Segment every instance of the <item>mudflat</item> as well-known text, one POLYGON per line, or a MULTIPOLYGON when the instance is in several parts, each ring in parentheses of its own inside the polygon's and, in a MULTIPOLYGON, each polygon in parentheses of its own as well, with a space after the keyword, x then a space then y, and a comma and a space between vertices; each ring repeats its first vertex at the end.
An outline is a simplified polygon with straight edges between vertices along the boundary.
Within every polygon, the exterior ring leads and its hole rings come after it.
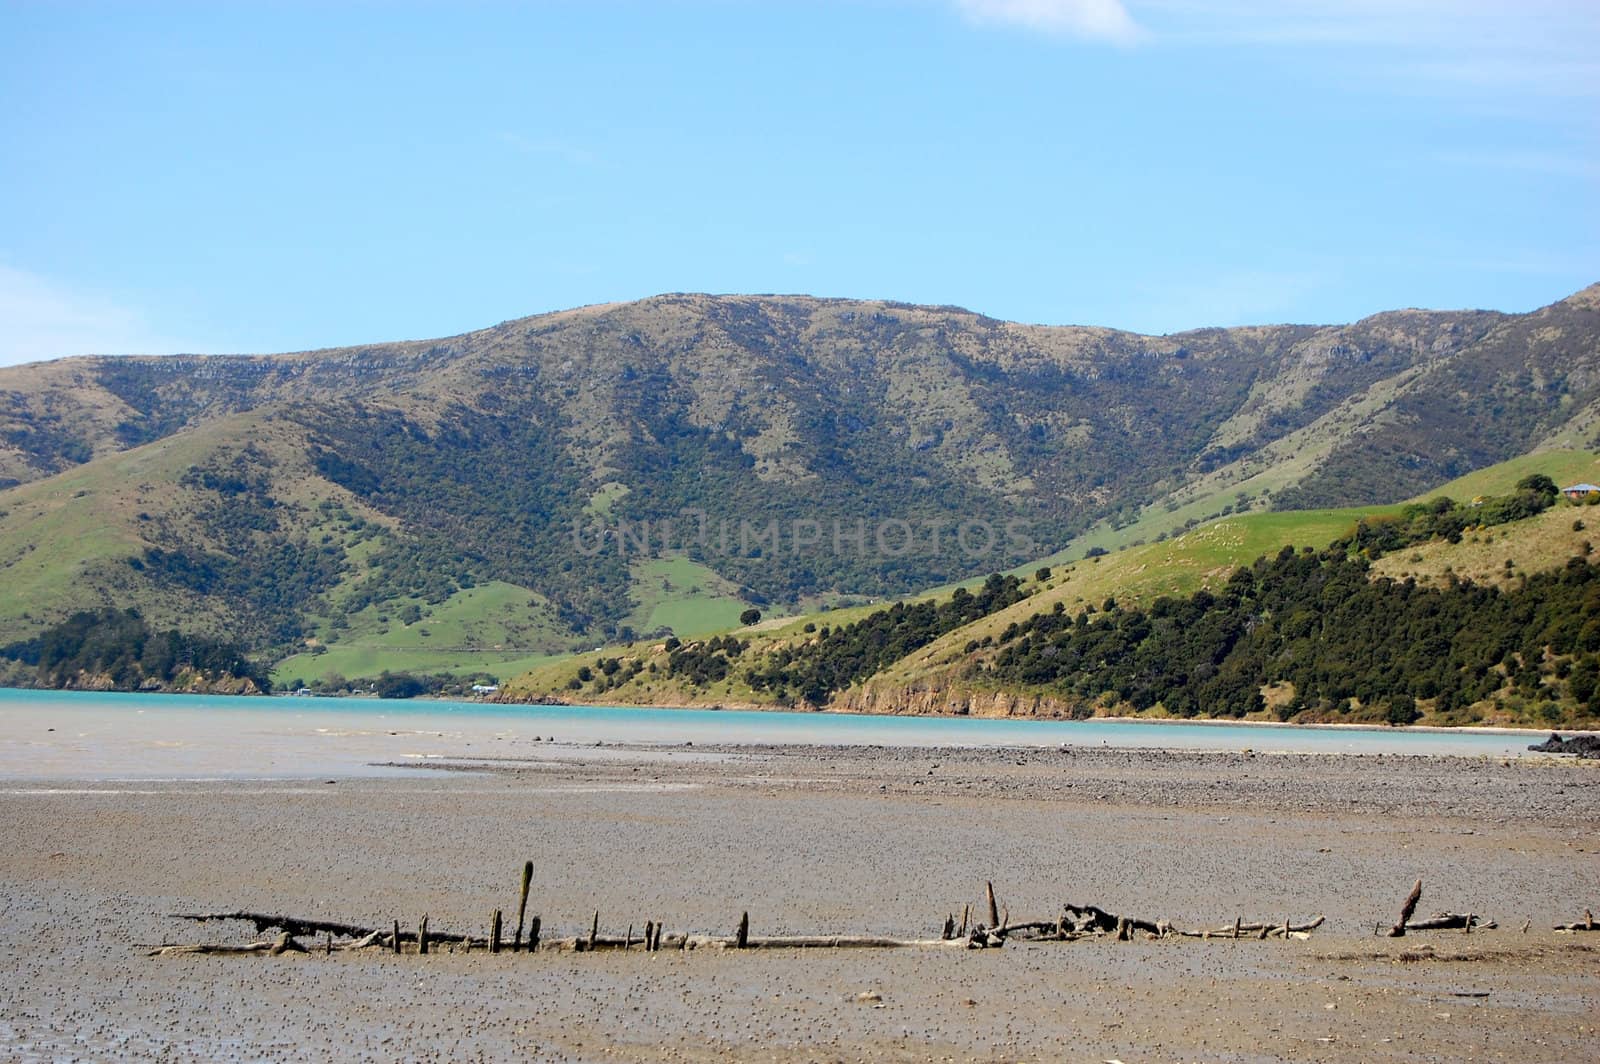
MULTIPOLYGON (((49 780, 7 761, 0 789, 0 926, 8 977, 0 983, 0 1055, 9 1059, 318 1060, 1343 1060, 1600 1059, 1600 935, 1550 930, 1600 906, 1600 766, 1548 758, 1494 759, 1105 750, 566 746, 528 737, 469 748, 462 738, 382 735, 319 758, 306 778, 115 780, 103 769, 126 755, 99 745, 53 761, 49 780), (145 956, 161 942, 250 942, 250 925, 181 923, 167 913, 242 909, 352 922, 486 933, 492 909, 514 910, 523 860, 535 864, 530 904, 549 936, 585 932, 598 909, 603 934, 662 920, 670 931, 730 932, 748 910, 753 934, 848 933, 935 938, 946 916, 980 908, 988 880, 1013 918, 1054 918, 1065 901, 1189 927, 1327 916, 1308 941, 1152 940, 1009 943, 1001 950, 817 950, 394 955, 377 950, 285 956, 145 956), (1416 878, 1426 885, 1419 914, 1445 909, 1490 917, 1498 928, 1381 937, 1416 878)), ((248 776, 253 746, 240 736, 234 776, 248 776)))

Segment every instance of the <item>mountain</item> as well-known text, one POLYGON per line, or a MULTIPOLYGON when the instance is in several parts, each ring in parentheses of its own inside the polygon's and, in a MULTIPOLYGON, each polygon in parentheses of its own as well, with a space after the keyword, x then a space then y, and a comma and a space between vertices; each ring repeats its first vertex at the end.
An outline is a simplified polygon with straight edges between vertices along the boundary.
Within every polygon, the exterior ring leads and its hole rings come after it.
POLYGON ((87 357, 0 370, 0 641, 26 639, 78 609, 135 606, 155 625, 226 637, 275 656, 299 648, 309 672, 408 664, 455 669, 526 662, 602 638, 723 628, 748 604, 771 611, 896 596, 1053 554, 1065 558, 1110 535, 1166 535, 1222 512, 1396 501, 1468 471, 1544 446, 1590 447, 1600 435, 1600 285, 1532 313, 1394 311, 1345 326, 1264 326, 1145 336, 1102 328, 1021 326, 954 308, 798 297, 673 295, 521 319, 453 338, 271 356, 87 357))

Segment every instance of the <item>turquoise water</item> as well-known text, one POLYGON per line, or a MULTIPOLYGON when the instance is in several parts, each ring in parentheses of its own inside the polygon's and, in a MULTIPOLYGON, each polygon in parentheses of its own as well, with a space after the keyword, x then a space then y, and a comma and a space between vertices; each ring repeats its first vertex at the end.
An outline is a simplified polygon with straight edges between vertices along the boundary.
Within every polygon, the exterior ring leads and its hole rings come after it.
POLYGON ((1500 733, 1090 720, 1082 722, 854 715, 850 714, 513 705, 476 702, 408 701, 290 697, 239 697, 36 691, 0 688, 0 720, 9 709, 108 710, 179 716, 201 714, 215 722, 232 717, 292 721, 299 726, 436 728, 467 727, 502 729, 568 742, 847 744, 913 746, 1096 746, 1147 748, 1385 754, 1511 756, 1526 754, 1528 743, 1542 741, 1544 733, 1500 733))

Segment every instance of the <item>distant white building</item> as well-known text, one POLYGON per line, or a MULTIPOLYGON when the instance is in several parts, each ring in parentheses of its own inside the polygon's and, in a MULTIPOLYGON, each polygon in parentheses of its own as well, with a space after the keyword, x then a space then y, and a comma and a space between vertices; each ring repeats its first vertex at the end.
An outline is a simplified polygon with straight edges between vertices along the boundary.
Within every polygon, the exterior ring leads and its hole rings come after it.
POLYGON ((497 693, 499 689, 499 685, 474 684, 471 689, 474 694, 490 694, 497 693))
POLYGON ((1589 483, 1580 483, 1562 489, 1562 494, 1572 501, 1584 501, 1589 497, 1600 493, 1600 486, 1589 483))

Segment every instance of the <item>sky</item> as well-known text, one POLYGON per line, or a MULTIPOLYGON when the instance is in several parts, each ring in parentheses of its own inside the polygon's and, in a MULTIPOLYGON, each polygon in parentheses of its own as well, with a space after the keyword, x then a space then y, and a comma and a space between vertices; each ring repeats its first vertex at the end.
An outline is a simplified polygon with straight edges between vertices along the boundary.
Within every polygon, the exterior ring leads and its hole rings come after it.
POLYGON ((1259 322, 1343 322, 1399 306, 1529 311, 1600 280, 1600 4, 1589 0, 728 0, 186 4, 0 2, 0 365, 84 353, 267 352, 449 335, 538 312, 680 291, 800 293, 956 305, 1019 322, 1104 325, 1153 333, 1259 322))

